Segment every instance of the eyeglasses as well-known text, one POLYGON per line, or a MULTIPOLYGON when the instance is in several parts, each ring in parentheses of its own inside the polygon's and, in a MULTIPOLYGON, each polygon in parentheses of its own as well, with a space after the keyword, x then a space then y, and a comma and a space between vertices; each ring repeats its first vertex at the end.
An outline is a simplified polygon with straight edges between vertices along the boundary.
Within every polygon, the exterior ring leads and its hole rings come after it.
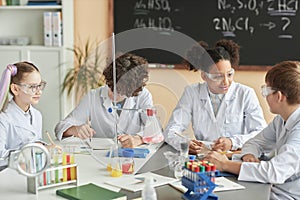
POLYGON ((212 74, 205 72, 206 76, 211 80, 216 82, 220 82, 224 80, 225 76, 229 79, 232 80, 234 75, 235 70, 232 68, 230 71, 225 74, 220 73, 216 74, 212 74))
POLYGON ((46 81, 41 81, 41 83, 37 85, 35 84, 29 84, 17 83, 13 83, 15 84, 22 87, 25 90, 22 90, 24 93, 32 95, 36 93, 38 91, 43 91, 46 85, 46 81))
POLYGON ((271 89, 273 88, 265 85, 264 85, 262 86, 261 87, 261 93, 263 97, 266 97, 271 94, 277 91, 278 90, 271 89))

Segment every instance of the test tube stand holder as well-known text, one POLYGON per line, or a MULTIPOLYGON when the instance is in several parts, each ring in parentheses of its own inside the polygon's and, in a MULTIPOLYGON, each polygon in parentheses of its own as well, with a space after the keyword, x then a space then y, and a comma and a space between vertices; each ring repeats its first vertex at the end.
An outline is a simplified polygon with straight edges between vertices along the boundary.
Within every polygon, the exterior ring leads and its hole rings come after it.
POLYGON ((70 164, 68 165, 61 165, 56 167, 52 166, 51 166, 47 169, 40 175, 33 177, 28 177, 27 180, 27 192, 35 194, 37 194, 38 190, 40 190, 48 188, 55 187, 68 184, 76 184, 74 185, 78 186, 78 168, 77 164, 70 164), (55 183, 53 182, 53 178, 51 178, 51 183, 46 185, 40 185, 39 182, 39 176, 42 176, 44 172, 45 173, 50 172, 50 174, 54 172, 56 170, 62 170, 66 168, 73 168, 71 167, 75 167, 75 179, 66 181, 61 181, 57 183, 55 183))
MULTIPOLYGON (((182 185, 187 188, 188 188, 188 191, 183 194, 183 199, 188 200, 207 200, 205 199, 212 200, 218 200, 218 196, 212 193, 216 185, 212 180, 211 182, 212 174, 214 172, 214 176, 218 175, 219 171, 217 170, 213 172, 196 172, 188 171, 190 175, 190 177, 194 177, 194 180, 191 178, 184 176, 182 178, 182 185)), ((183 169, 186 170, 188 169, 183 169)))

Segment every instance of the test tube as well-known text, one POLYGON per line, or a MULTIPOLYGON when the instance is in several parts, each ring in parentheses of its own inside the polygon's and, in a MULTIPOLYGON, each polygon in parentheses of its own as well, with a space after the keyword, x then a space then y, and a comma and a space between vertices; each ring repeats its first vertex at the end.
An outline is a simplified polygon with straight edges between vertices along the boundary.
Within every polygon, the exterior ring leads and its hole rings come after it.
MULTIPOLYGON (((56 148, 54 151, 53 149, 53 154, 54 166, 57 167, 58 167, 59 163, 59 158, 56 148)), ((54 177, 55 177, 54 181, 55 183, 59 183, 60 182, 59 177, 59 172, 57 168, 54 172, 54 177)))
MULTIPOLYGON (((41 152, 37 152, 35 153, 36 161, 36 167, 37 171, 40 171, 42 168, 42 154, 41 152)), ((38 176, 39 184, 41 187, 43 184, 43 174, 42 174, 38 176)))
MULTIPOLYGON (((74 148, 76 147, 72 147, 70 150, 70 164, 75 164, 74 152, 74 148)), ((76 174, 76 167, 74 166, 75 167, 71 167, 71 180, 75 180, 77 175, 76 174)))
MULTIPOLYGON (((67 165, 67 155, 65 151, 63 154, 62 161, 62 165, 65 166, 67 165)), ((65 168, 63 168, 63 182, 66 182, 67 180, 67 169, 65 168)))
POLYGON ((215 182, 215 176, 216 166, 214 164, 210 163, 211 167, 211 181, 214 182, 215 182))

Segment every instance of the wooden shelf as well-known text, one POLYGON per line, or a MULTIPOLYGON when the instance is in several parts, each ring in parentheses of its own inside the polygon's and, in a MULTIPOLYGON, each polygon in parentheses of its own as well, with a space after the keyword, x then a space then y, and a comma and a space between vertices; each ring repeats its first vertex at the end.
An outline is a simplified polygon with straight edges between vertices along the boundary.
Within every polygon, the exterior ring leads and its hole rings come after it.
POLYGON ((0 10, 57 10, 62 9, 62 6, 60 5, 54 6, 50 6, 46 5, 48 6, 0 6, 0 10))

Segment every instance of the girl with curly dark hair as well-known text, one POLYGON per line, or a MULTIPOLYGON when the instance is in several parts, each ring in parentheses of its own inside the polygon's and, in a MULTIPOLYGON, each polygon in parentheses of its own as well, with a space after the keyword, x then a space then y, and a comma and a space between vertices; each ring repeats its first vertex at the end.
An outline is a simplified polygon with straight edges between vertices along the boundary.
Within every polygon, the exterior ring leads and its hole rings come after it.
POLYGON ((181 140, 177 133, 185 132, 191 121, 196 140, 190 141, 189 147, 190 153, 197 154, 202 150, 203 143, 199 141, 207 141, 212 142, 212 149, 225 151, 239 149, 248 139, 253 137, 266 126, 262 111, 257 97, 253 89, 247 86, 234 82, 233 79, 235 71, 234 68, 238 66, 239 62, 239 45, 231 40, 221 39, 210 49, 207 43, 203 41, 199 42, 200 45, 194 46, 188 53, 184 63, 190 70, 201 71, 201 77, 205 82, 187 86, 181 98, 173 112, 164 134, 167 142, 178 149, 181 140))

